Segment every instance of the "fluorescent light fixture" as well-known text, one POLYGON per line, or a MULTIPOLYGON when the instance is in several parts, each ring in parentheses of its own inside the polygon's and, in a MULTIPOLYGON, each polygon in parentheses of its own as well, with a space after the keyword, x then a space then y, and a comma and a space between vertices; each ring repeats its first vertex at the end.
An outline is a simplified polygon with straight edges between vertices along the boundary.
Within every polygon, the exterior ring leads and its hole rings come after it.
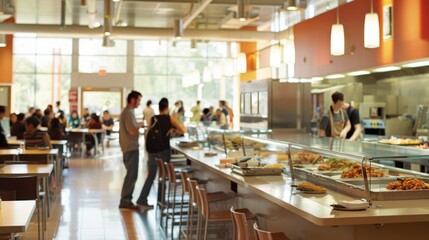
POLYGON ((94 24, 94 28, 97 28, 101 26, 101 23, 99 22, 95 22, 94 24))
POLYGON ((333 24, 331 30, 331 45, 330 49, 331 51, 331 55, 335 56, 339 56, 344 55, 345 51, 345 43, 344 32, 344 28, 342 24, 333 24))
POLYGON ((429 66, 429 60, 425 61, 414 62, 402 65, 402 67, 407 68, 421 67, 425 66, 429 66))
POLYGON ((345 75, 341 74, 332 74, 334 75, 329 75, 325 77, 328 79, 336 79, 345 77, 345 75))
POLYGON ((371 73, 368 71, 356 71, 352 72, 346 74, 349 76, 354 76, 367 75, 371 73))
POLYGON ((177 39, 182 39, 183 35, 183 19, 175 19, 174 26, 174 38, 177 39))
POLYGON ((378 68, 373 70, 372 72, 385 72, 399 70, 400 68, 401 67, 393 66, 387 66, 389 67, 384 67, 378 68))
POLYGON ((6 39, 6 35, 2 34, 0 34, 0 47, 6 47, 7 46, 6 39))
POLYGON ((315 82, 317 81, 321 81, 325 78, 321 77, 313 77, 312 76, 311 81, 315 82))
POLYGON ((247 71, 247 63, 246 54, 244 53, 239 53, 238 56, 238 60, 237 58, 238 64, 237 62, 238 66, 238 72, 241 73, 246 73, 247 71))

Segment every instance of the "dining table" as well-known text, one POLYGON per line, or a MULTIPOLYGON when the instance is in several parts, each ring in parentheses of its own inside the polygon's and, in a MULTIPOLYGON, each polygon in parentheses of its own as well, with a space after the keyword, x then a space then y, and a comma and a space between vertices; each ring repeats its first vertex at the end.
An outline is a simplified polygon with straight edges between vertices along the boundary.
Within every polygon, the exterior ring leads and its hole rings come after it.
POLYGON ((36 205, 36 200, 22 200, 18 201, 1 201, 0 206, 0 234, 10 234, 10 239, 15 239, 15 233, 23 232, 27 231, 29 225, 35 209, 36 205))
MULTIPOLYGON (((66 131, 67 132, 70 134, 76 133, 81 134, 82 139, 81 144, 82 142, 82 148, 83 146, 85 150, 86 148, 85 141, 86 143, 85 137, 87 134, 91 134, 95 140, 95 144, 94 149, 95 147, 95 152, 94 157, 95 155, 96 157, 99 144, 101 144, 102 148, 102 152, 104 153, 104 148, 103 141, 105 130, 106 129, 97 129, 79 128, 67 128, 66 131), (98 142, 97 134, 99 133, 102 134, 101 141, 102 142, 98 142)), ((84 155, 84 151, 82 151, 82 159, 84 155)))
POLYGON ((54 164, 7 164, 5 165, 0 165, 0 176, 11 177, 34 176, 39 177, 42 181, 43 191, 45 191, 47 199, 46 203, 48 216, 50 216, 50 193, 49 189, 48 178, 54 169, 54 164))

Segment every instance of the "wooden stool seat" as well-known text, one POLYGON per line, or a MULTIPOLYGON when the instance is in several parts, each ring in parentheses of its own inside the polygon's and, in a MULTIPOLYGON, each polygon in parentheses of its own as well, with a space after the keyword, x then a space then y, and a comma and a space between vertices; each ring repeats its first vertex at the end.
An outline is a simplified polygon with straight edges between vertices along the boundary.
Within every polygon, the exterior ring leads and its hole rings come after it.
POLYGON ((259 228, 256 222, 254 225, 254 229, 259 240, 289 240, 289 238, 282 232, 277 232, 273 233, 259 229, 259 228))

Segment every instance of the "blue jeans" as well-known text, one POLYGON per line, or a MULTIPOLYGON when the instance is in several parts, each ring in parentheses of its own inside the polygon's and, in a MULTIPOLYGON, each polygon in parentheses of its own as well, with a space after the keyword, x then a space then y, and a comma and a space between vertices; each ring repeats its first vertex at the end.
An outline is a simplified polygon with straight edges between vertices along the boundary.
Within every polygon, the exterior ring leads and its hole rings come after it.
POLYGON ((132 203, 132 196, 137 178, 138 177, 139 159, 139 150, 135 150, 131 151, 125 152, 123 154, 123 160, 125 167, 127 171, 126 176, 125 176, 122 188, 121 195, 120 205, 126 205, 132 203))
MULTIPOLYGON (((165 162, 170 162, 171 156, 171 149, 167 149, 157 153, 148 153, 148 174, 147 179, 146 179, 140 196, 137 201, 138 204, 142 204, 144 205, 148 204, 147 197, 148 199, 149 194, 155 178, 156 176, 158 166, 157 165, 156 159, 161 159, 165 162)), ((162 193, 158 190, 158 200, 161 199, 160 197, 162 193)), ((161 189, 161 186, 159 186, 159 189, 161 189)))

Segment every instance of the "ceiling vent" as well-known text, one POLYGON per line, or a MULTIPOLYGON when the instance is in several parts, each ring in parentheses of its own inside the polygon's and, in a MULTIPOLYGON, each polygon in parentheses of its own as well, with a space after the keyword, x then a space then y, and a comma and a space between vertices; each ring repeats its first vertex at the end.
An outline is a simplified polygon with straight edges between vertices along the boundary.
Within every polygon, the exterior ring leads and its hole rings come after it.
POLYGON ((251 16, 244 21, 241 21, 236 18, 236 12, 233 12, 231 11, 224 17, 220 23, 220 28, 223 29, 239 29, 250 24, 258 19, 258 16, 254 17, 251 17, 251 16))

